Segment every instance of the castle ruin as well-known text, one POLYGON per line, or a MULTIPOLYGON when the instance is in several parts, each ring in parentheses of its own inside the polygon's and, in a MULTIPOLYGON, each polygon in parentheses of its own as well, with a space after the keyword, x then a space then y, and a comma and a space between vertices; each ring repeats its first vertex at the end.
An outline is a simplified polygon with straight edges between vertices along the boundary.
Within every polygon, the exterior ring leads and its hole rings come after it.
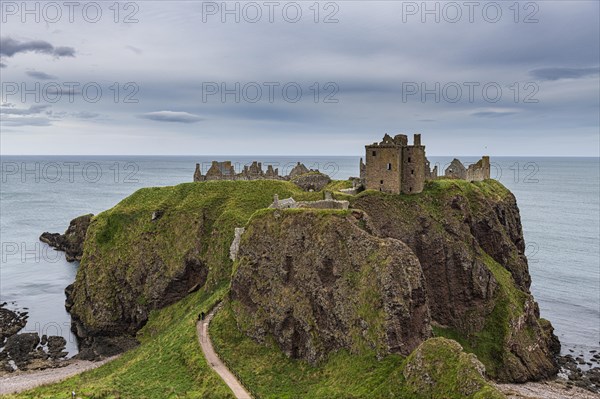
POLYGON ((471 181, 482 181, 490 178, 490 160, 489 156, 483 156, 478 162, 470 165, 466 169, 464 166, 459 160, 455 158, 445 171, 445 177, 450 178, 461 179, 471 181))
POLYGON ((199 163, 197 163, 193 177, 194 182, 217 180, 258 180, 262 179, 279 180, 289 180, 295 177, 311 172, 319 172, 308 168, 303 164, 298 162, 290 172, 289 176, 279 176, 279 168, 274 168, 273 165, 267 165, 267 169, 265 172, 261 162, 254 161, 249 165, 245 165, 240 173, 236 173, 235 169, 231 161, 212 161, 211 165, 204 176, 202 173, 201 168, 199 163))
MULTIPOLYGON (((360 181, 363 188, 396 194, 416 194, 422 192, 426 181, 438 178, 438 170, 436 165, 432 170, 430 163, 425 154, 425 147, 421 142, 421 134, 414 134, 413 144, 409 146, 407 136, 402 134, 397 135, 392 138, 389 134, 385 134, 382 141, 365 146, 365 163, 361 157, 360 164, 360 181)), ((485 156, 480 160, 466 169, 459 160, 455 159, 445 171, 445 177, 461 179, 472 181, 480 181, 490 178, 490 163, 489 156, 485 156)))
POLYGON ((361 158, 360 164, 361 178, 364 188, 397 194, 401 193, 408 194, 420 193, 424 189, 425 180, 437 177, 437 167, 430 171, 430 164, 425 155, 425 147, 421 143, 421 134, 415 134, 413 144, 409 146, 407 136, 402 134, 392 137, 386 134, 381 142, 365 146, 365 164, 361 158))

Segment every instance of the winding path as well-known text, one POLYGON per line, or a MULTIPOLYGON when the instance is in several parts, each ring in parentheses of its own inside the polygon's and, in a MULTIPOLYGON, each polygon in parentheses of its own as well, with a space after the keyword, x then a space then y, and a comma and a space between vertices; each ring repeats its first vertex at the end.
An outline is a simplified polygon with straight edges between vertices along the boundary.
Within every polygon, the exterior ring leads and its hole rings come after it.
POLYGON ((246 390, 234 375, 229 370, 220 359, 214 350, 209 334, 208 329, 210 323, 214 315, 222 305, 220 304, 209 313, 203 321, 198 321, 196 326, 198 338, 200 345, 207 362, 210 366, 223 380, 232 391, 237 399, 252 399, 251 395, 246 390))
POLYGON ((0 395, 16 393, 35 388, 42 385, 57 383, 78 374, 98 367, 119 357, 118 355, 104 360, 94 362, 81 360, 71 361, 68 365, 58 368, 48 369, 37 371, 33 371, 17 372, 0 377, 0 395))

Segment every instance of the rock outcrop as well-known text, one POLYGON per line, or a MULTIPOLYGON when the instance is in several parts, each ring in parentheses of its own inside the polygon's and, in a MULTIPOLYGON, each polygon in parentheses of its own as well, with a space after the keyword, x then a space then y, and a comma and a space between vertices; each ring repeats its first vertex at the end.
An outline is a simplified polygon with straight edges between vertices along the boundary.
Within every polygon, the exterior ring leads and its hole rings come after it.
POLYGON ((436 332, 459 340, 467 349, 473 351, 485 365, 489 374, 499 380, 520 382, 545 378, 554 375, 558 369, 553 356, 560 347, 549 322, 539 318, 539 308, 529 292, 530 280, 518 208, 514 196, 500 184, 491 180, 479 183, 446 180, 431 182, 419 197, 410 198, 373 193, 358 196, 351 205, 367 212, 383 237, 391 237, 405 242, 419 258, 424 273, 431 312, 436 332))
POLYGON ((69 226, 64 234, 44 232, 39 239, 43 242, 58 250, 65 252, 66 260, 70 262, 76 261, 80 261, 82 257, 85 238, 88 228, 93 217, 92 213, 75 218, 71 221, 69 226))
POLYGON ((380 356, 392 353, 408 354, 432 334, 421 268, 417 258, 406 245, 395 239, 375 237, 368 218, 363 212, 270 210, 254 217, 249 224, 240 244, 237 267, 232 281, 231 296, 234 311, 240 327, 249 335, 260 342, 270 334, 288 356, 317 363, 331 352, 343 348, 356 352, 366 349, 374 350, 380 356))
POLYGON ((462 347, 456 341, 444 338, 432 338, 420 345, 407 359, 403 371, 403 375, 405 379, 406 390, 410 392, 411 397, 435 398, 440 397, 450 398, 455 397, 464 398, 501 399, 505 397, 502 393, 488 383, 485 378, 485 368, 475 355, 464 352, 462 347))
POLYGON ((291 181, 305 191, 320 191, 326 187, 331 181, 331 178, 327 175, 320 172, 311 172, 303 174, 294 177, 291 181))
POLYGON ((6 303, 2 303, 0 306, 0 348, 5 345, 6 339, 19 332, 27 323, 28 313, 26 312, 15 311, 5 308, 6 303))
POLYGON ((0 374, 11 372, 18 370, 36 370, 48 368, 60 367, 66 365, 62 359, 69 354, 65 351, 66 341, 62 336, 52 336, 48 337, 45 335, 40 339, 38 333, 21 333, 10 336, 7 340, 4 349, 0 354, 0 374))
POLYGON ((172 304, 197 289, 213 289, 231 276, 230 249, 236 226, 243 226, 254 212, 269 205, 275 193, 286 195, 305 195, 307 199, 319 196, 319 193, 305 193, 289 182, 262 179, 254 181, 222 181, 199 184, 189 183, 171 187, 141 189, 112 208, 93 217, 87 232, 83 254, 75 282, 65 290, 67 298, 65 305, 72 317, 72 329, 80 341, 80 358, 91 359, 109 356, 135 346, 135 333, 147 322, 150 311, 172 304))

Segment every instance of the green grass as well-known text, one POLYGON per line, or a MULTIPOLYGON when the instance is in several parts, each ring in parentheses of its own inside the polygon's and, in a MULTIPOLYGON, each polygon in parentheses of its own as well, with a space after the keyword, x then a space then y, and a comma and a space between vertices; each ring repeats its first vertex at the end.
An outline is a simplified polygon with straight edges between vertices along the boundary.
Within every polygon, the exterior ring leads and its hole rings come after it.
POLYGON ((197 338, 195 324, 198 313, 202 311, 207 312, 226 294, 226 286, 222 285, 212 293, 200 291, 190 295, 177 303, 161 310, 153 312, 148 323, 138 334, 141 345, 108 364, 68 379, 63 382, 16 395, 5 396, 9 398, 71 398, 70 391, 75 391, 79 397, 88 399, 101 398, 161 399, 172 398, 233 398, 231 391, 208 366, 199 346, 197 338))
POLYGON ((302 361, 288 358, 280 351, 272 340, 263 345, 256 343, 238 330, 230 304, 226 303, 213 320, 210 327, 210 332, 214 346, 218 353, 258 398, 265 399, 294 399, 299 398, 322 399, 349 399, 366 398, 373 399, 412 398, 416 399, 503 398, 479 376, 475 375, 472 366, 463 359, 467 354, 449 350, 444 343, 427 342, 427 351, 429 363, 435 366, 440 384, 426 390, 413 384, 415 379, 408 379, 404 376, 407 360, 399 355, 389 355, 378 359, 374 352, 364 352, 359 355, 351 354, 343 350, 330 355, 324 363, 314 366, 302 361), (475 395, 463 395, 464 387, 475 383, 480 388, 474 389, 475 395))
MULTIPOLYGON (((291 182, 265 181, 226 181, 183 184, 171 187, 141 189, 112 208, 96 216, 89 231, 82 267, 93 284, 88 287, 110 304, 114 297, 113 275, 117 273, 135 277, 137 267, 144 268, 143 245, 152 246, 164 261, 165 271, 174 270, 192 250, 209 265, 209 278, 204 288, 163 309, 152 311, 148 322, 138 334, 141 345, 113 362, 59 383, 6 398, 69 398, 72 390, 83 398, 232 398, 229 390, 205 362, 196 338, 195 321, 199 311, 208 311, 219 299, 226 298, 233 265, 227 257, 234 228, 246 225, 251 218, 261 216, 276 194, 281 198, 292 196, 297 200, 319 200, 324 194, 303 192, 291 182), (163 211, 163 216, 154 222, 150 217, 155 210, 163 211), (126 270, 114 269, 124 262, 134 265, 126 270)), ((452 359, 441 349, 435 363, 455 374, 442 374, 443 388, 427 393, 409 385, 404 373, 407 360, 399 355, 389 355, 379 359, 373 351, 361 350, 359 355, 341 351, 333 354, 322 364, 312 366, 302 361, 289 359, 271 341, 266 345, 259 345, 239 331, 228 304, 216 316, 211 327, 212 340, 222 356, 260 398, 341 398, 458 398, 459 377, 452 359)), ((492 314, 484 332, 478 338, 455 336, 469 351, 480 354, 487 364, 496 348, 484 345, 496 345, 505 332, 505 321, 509 311, 519 311, 522 298, 509 273, 487 256, 486 263, 500 283, 504 297, 492 314)), ((430 181, 422 194, 393 196, 404 204, 407 217, 415 217, 424 210, 436 218, 444 218, 437 208, 443 197, 457 194, 503 196, 507 193, 495 181, 476 184, 453 180, 430 181)), ((493 398, 495 394, 486 384, 473 398, 493 398)), ((131 299, 140 305, 149 304, 149 297, 143 293, 131 299)), ((333 191, 346 186, 347 182, 331 182, 328 189, 333 191)), ((347 211, 310 211, 315 213, 345 215, 347 211)), ((437 334, 450 336, 453 332, 436 329, 437 334)), ((368 191, 358 195, 390 195, 368 191)))
POLYGON ((332 180, 324 189, 324 191, 329 191, 334 192, 338 191, 342 189, 348 189, 353 187, 353 185, 352 181, 348 180, 332 180))
POLYGON ((140 189, 110 209, 95 216, 89 228, 80 269, 76 278, 73 311, 89 328, 106 329, 107 324, 119 324, 121 304, 136 302, 150 309, 159 305, 163 288, 156 285, 172 280, 183 272, 187 259, 197 260, 208 269, 206 288, 211 290, 221 281, 231 279, 232 263, 229 259, 229 249, 236 227, 244 226, 255 211, 266 207, 272 204, 274 193, 283 198, 291 196, 298 200, 321 200, 322 193, 307 193, 290 182, 267 180, 254 181, 213 181, 198 183, 188 183, 170 187, 140 189), (90 301, 106 309, 101 318, 89 305, 90 301), (148 259, 154 259, 154 269, 148 274, 148 259), (162 211, 162 217, 152 221, 152 214, 156 211, 162 211))

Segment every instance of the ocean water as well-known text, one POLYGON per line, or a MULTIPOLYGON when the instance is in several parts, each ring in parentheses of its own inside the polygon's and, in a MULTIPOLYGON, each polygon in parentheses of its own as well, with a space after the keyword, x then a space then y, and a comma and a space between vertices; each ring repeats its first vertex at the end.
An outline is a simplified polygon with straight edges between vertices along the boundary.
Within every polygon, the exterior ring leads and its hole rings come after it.
MULTIPOLYGON (((70 355, 77 354, 77 343, 70 331, 70 318, 64 307, 64 288, 75 280, 78 263, 67 263, 63 255, 37 240, 43 231, 64 232, 72 218, 88 213, 98 213, 112 206, 141 187, 173 185, 191 181, 196 162, 201 163, 205 173, 212 159, 230 160, 239 168, 255 159, 280 168, 280 174, 286 174, 299 160, 311 168, 317 168, 339 180, 358 175, 358 157, 201 157, 149 157, 1 156, 0 208, 0 231, 1 253, 0 276, 0 302, 9 302, 9 307, 28 310, 30 318, 24 331, 65 336, 70 355)), ((540 306, 542 316, 552 322, 563 345, 563 352, 588 355, 589 350, 600 350, 600 163, 598 158, 522 158, 492 157, 492 176, 507 186, 516 196, 521 213, 532 282, 532 291, 540 306)), ((430 157, 430 161, 443 170, 453 157, 430 157)), ((477 157, 460 157, 465 164, 476 161, 477 157)))

